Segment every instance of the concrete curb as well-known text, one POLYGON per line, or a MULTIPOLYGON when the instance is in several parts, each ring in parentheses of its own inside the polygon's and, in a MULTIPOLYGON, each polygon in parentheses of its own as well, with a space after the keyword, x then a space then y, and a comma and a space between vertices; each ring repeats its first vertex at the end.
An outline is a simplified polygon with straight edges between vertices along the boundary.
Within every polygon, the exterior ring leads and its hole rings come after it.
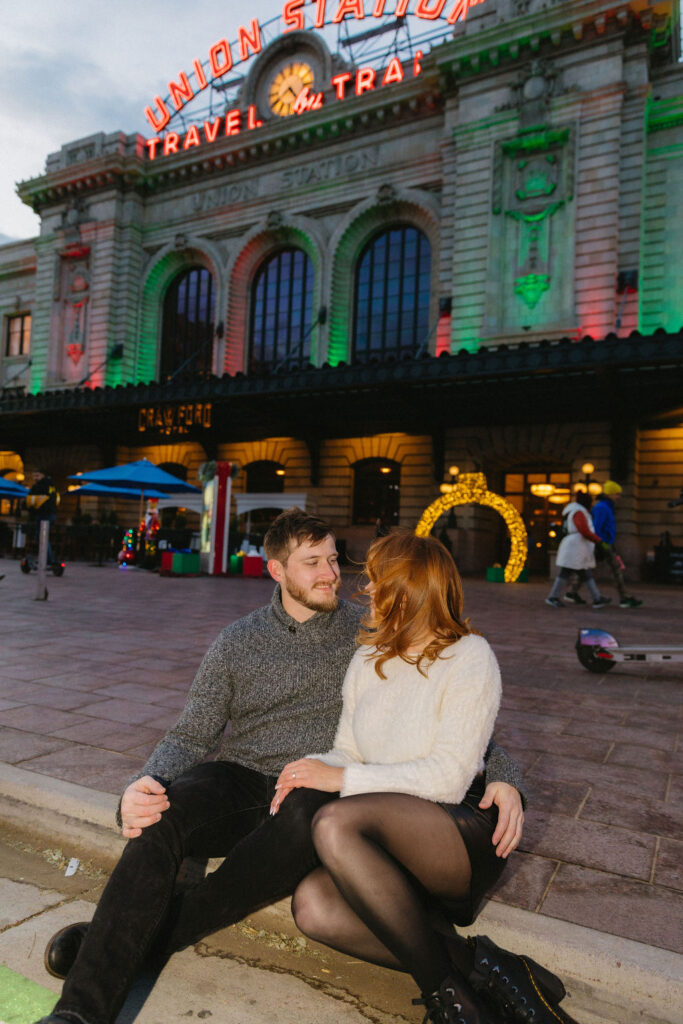
MULTIPOLYGON (((466 934, 486 933, 504 948, 523 951, 563 977, 569 995, 563 1006, 585 1024, 680 1024, 680 1007, 683 1003, 683 957, 675 953, 492 901, 488 902, 473 927, 461 930, 466 934)), ((63 846, 68 842, 94 850, 109 859, 116 858, 126 843, 113 827, 118 800, 115 796, 0 763, 0 819, 29 831, 36 832, 63 846)), ((289 910, 288 899, 269 909, 280 929, 296 931, 289 910)))

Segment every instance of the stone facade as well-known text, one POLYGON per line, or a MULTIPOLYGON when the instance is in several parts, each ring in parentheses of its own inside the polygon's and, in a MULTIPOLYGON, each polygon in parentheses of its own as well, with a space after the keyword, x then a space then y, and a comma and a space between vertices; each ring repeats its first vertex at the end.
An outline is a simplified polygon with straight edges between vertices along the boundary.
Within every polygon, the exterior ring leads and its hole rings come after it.
MULTIPOLYGON (((420 75, 337 102, 326 92, 324 105, 299 116, 266 118, 259 70, 277 59, 277 45, 260 55, 248 82, 262 127, 243 131, 151 160, 143 137, 116 133, 77 140, 48 157, 45 174, 21 185, 19 194, 41 214, 40 237, 0 248, 0 315, 4 325, 17 312, 32 312, 31 363, 4 356, 0 367, 6 388, 24 385, 30 394, 158 381, 164 297, 177 274, 191 265, 207 268, 213 280, 216 328, 210 363, 216 377, 247 373, 254 276, 266 258, 286 247, 304 250, 314 267, 313 309, 319 315, 310 337, 311 364, 337 366, 352 359, 356 265, 367 242, 381 229, 404 223, 422 231, 431 247, 430 329, 418 356, 570 340, 683 328, 683 244, 683 75, 669 31, 676 13, 672 4, 617 3, 486 0, 454 27, 453 37, 423 57, 420 75)), ((574 482, 584 461, 594 462, 598 481, 618 473, 627 493, 622 506, 622 536, 638 560, 670 523, 645 492, 664 449, 667 469, 656 476, 664 498, 683 484, 683 459, 674 409, 661 408, 662 424, 642 423, 633 409, 619 419, 612 408, 561 422, 467 425, 454 409, 437 446, 432 430, 365 434, 358 418, 345 430, 317 424, 317 471, 312 474, 310 437, 240 437, 237 425, 208 454, 241 463, 270 459, 287 467, 287 490, 308 492, 360 556, 371 530, 352 524, 353 464, 366 457, 388 458, 401 465, 400 522, 413 525, 455 462, 463 472, 483 467, 491 486, 504 487, 504 471, 520 466, 552 472, 564 466, 574 482)), ((178 437, 164 443, 94 447, 85 465, 81 437, 58 460, 73 471, 154 452, 155 460, 181 463, 192 477, 209 448, 178 437)), ((473 570, 499 554, 499 522, 475 508, 458 514, 462 562, 473 570)), ((321 41, 312 41, 321 64, 337 66, 321 41)), ((25 461, 35 460, 35 444, 18 453, 25 461)))

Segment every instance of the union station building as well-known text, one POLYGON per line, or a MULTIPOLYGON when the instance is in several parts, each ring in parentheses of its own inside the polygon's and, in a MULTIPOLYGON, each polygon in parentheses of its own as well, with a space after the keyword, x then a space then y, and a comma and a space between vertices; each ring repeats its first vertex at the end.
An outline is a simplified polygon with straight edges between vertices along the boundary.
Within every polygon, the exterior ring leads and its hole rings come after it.
MULTIPOLYGON (((337 47, 320 24, 321 3, 294 2, 277 26, 235 25, 236 41, 213 41, 149 103, 150 134, 99 133, 64 145, 18 193, 40 216, 40 236, 0 247, 0 472, 15 479, 32 466, 50 471, 63 495, 60 519, 77 507, 67 491, 68 475, 145 457, 196 484, 199 465, 216 458, 240 465, 233 491, 294 493, 331 522, 351 555, 361 558, 378 520, 413 526, 452 474, 478 471, 523 514, 529 534, 531 572, 545 572, 555 516, 591 462, 593 483, 615 478, 625 489, 619 512, 620 547, 635 574, 664 531, 683 546, 682 514, 666 505, 683 487, 683 85, 677 3, 640 0, 488 0, 475 4, 417 0, 382 3, 328 0, 327 21, 344 29, 337 47), (549 500, 532 493, 539 482, 555 486, 549 500)), ((506 558, 506 530, 497 513, 473 504, 442 520, 462 569, 473 572, 506 558)), ((119 509, 134 522, 135 504, 119 509)))

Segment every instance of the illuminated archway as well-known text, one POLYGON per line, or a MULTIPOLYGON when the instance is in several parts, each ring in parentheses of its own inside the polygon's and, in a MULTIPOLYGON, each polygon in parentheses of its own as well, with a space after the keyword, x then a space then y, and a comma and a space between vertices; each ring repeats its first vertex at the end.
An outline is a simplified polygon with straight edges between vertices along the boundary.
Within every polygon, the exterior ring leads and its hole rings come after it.
POLYGON ((478 504, 493 508, 504 520, 508 529, 511 545, 510 556, 504 570, 504 582, 515 582, 523 570, 527 555, 527 534, 522 517, 512 504, 499 495, 488 490, 486 479, 484 473, 466 473, 460 475, 457 483, 449 493, 444 494, 426 509, 417 525, 415 532, 418 536, 428 536, 441 515, 454 506, 469 504, 478 504))

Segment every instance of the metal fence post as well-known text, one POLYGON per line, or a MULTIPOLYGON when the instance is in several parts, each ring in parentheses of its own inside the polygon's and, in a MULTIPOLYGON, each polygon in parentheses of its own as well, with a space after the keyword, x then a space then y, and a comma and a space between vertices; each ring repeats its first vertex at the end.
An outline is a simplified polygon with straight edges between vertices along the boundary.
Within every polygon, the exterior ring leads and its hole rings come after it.
POLYGON ((49 542, 49 534, 50 524, 48 520, 41 520, 39 534, 38 571, 38 582, 35 600, 47 600, 48 594, 46 583, 46 577, 47 557, 49 542))

